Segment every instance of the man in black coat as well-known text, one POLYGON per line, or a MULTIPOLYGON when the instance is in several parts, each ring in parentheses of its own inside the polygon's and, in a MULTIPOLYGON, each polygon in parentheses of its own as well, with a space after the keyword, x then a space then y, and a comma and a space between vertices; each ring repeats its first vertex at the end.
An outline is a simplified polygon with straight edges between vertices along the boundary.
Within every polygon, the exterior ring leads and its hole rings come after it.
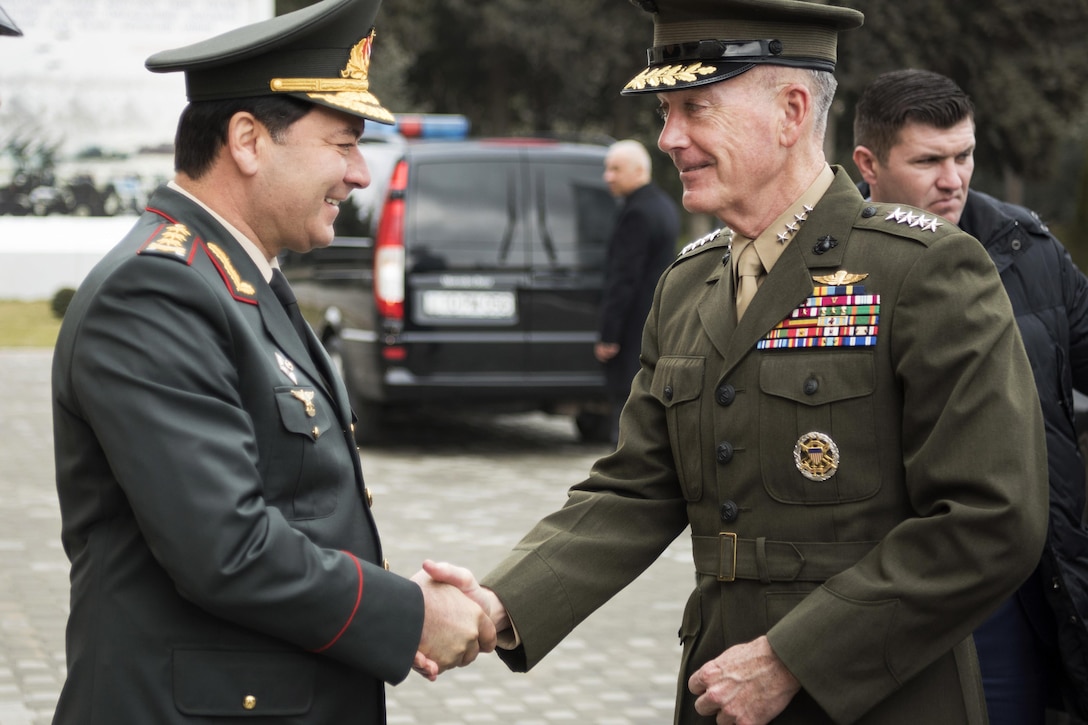
POLYGON ((185 71, 189 102, 178 125, 174 180, 157 190, 130 233, 89 273, 64 317, 52 364, 54 443, 64 549, 71 562, 71 607, 66 636, 67 676, 56 710, 56 725, 181 725, 248 718, 263 723, 385 723, 384 683, 398 683, 415 667, 432 676, 493 647, 494 628, 479 608, 455 589, 396 575, 385 562, 356 446, 345 386, 298 310, 276 261, 283 249, 302 252, 331 243, 339 203, 371 180, 358 143, 366 121, 394 121, 369 90, 368 74, 378 0, 324 0, 316 5, 147 59, 150 71, 185 71))
MULTIPOLYGON (((1069 253, 1032 211, 968 189, 974 166, 975 126, 973 107, 967 95, 950 79, 929 71, 907 70, 885 73, 874 80, 860 97, 856 111, 854 160, 864 180, 862 192, 870 194, 873 201, 909 204, 943 216, 979 240, 993 259, 1011 301, 1032 368, 1046 424, 1050 505, 1049 527, 1046 547, 1035 573, 975 633, 991 724, 1042 725, 1048 706, 1088 719, 1088 534, 1081 520, 1085 507, 1085 475, 1075 432, 1072 388, 1088 392, 1088 279, 1073 263, 1069 253)), ((1017 439, 1016 421, 1009 421, 1009 440, 1017 439)))
POLYGON ((679 212, 676 203, 658 186, 651 181, 651 159, 645 147, 636 140, 623 140, 612 145, 607 153, 603 177, 613 196, 624 199, 609 246, 598 339, 594 349, 595 356, 605 367, 606 383, 610 404, 610 441, 617 443, 619 415, 630 391, 631 382, 638 370, 642 331, 651 306, 654 288, 661 274, 675 256, 675 249, 680 230, 679 212))

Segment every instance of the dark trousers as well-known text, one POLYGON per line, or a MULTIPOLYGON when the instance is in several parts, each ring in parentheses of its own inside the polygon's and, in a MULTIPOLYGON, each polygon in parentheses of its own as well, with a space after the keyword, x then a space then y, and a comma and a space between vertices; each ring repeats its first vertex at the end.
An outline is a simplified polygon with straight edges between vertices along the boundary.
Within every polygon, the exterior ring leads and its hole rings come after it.
MULTIPOLYGON (((1018 592, 1007 600, 974 633, 991 725, 1045 725, 1047 707, 1061 701, 1057 696, 1057 655, 1040 636, 1028 615, 1018 592)), ((1034 576, 1024 585, 1033 591, 1037 582, 1034 576)))

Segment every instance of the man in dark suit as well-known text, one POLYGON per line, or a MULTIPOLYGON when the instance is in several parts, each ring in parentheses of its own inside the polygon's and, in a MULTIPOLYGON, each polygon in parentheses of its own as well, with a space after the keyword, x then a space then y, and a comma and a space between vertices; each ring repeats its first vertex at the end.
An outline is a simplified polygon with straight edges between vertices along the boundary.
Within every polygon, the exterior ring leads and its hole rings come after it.
POLYGON ((455 589, 395 575, 385 564, 362 475, 345 388, 311 330, 303 323, 275 261, 283 249, 301 252, 331 243, 339 202, 370 181, 358 144, 365 121, 392 122, 392 116, 369 91, 368 70, 378 0, 325 0, 313 6, 147 59, 152 72, 184 71, 189 101, 178 126, 174 181, 157 190, 132 230, 89 274, 67 311, 56 347, 53 368, 55 458, 64 548, 71 561, 71 610, 66 637, 68 674, 53 722, 89 725, 188 723, 247 717, 270 723, 384 723, 384 682, 399 683, 414 665, 431 676, 493 647, 494 629, 480 609, 455 589))
POLYGON ((655 93, 665 122, 658 142, 679 171, 687 211, 713 214, 728 227, 688 246, 661 278, 644 331, 641 361, 621 422, 621 445, 572 490, 564 507, 540 521, 478 587, 465 570, 428 564, 431 575, 460 584, 489 610, 500 633, 500 656, 515 671, 532 668, 578 624, 637 576, 689 526, 696 578, 678 631, 683 645, 675 720, 682 725, 867 723, 982 724, 987 716, 971 633, 1029 574, 1038 560, 1046 532, 1046 454, 1042 415, 1012 308, 990 259, 977 242, 954 226, 913 207, 864 201, 845 170, 827 165, 822 145, 834 90, 837 32, 859 26, 863 16, 850 8, 795 0, 638 0, 655 18, 648 67, 627 84, 627 93, 655 93))
POLYGON ((1067 711, 1080 722, 1088 720, 1088 529, 1084 526, 1085 477, 1074 418, 1073 389, 1088 391, 1088 280, 1073 262, 1067 250, 1032 210, 994 198, 970 187, 975 165, 976 130, 973 102, 952 79, 927 70, 907 69, 882 73, 866 87, 856 106, 854 160, 863 178, 861 193, 881 202, 905 202, 941 216, 978 239, 995 264, 1015 312, 1046 421, 1050 511, 1047 542, 1035 572, 974 633, 992 725, 1043 725, 1048 709, 1067 711))
POLYGON ((675 256, 676 244, 680 231, 679 213, 675 202, 651 180, 652 165, 649 154, 642 144, 634 140, 623 140, 612 145, 606 155, 603 177, 613 196, 624 200, 609 244, 598 339, 594 349, 595 356, 604 366, 610 405, 610 440, 614 444, 618 441, 619 416, 637 370, 642 331, 652 301, 653 291, 661 274, 675 256))

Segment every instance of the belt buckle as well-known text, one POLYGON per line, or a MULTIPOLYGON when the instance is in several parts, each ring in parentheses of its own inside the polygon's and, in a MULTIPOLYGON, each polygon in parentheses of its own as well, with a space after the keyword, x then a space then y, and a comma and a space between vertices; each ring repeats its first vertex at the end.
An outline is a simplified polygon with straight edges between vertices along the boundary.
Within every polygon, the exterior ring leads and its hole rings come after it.
POLYGON ((719 557, 719 572, 717 578, 719 582, 734 582, 736 578, 737 544, 737 534, 730 532, 721 532, 719 535, 720 548, 719 557), (723 565, 727 558, 725 548, 726 539, 732 542, 732 550, 731 559, 732 565, 730 573, 727 575, 722 572, 723 565))

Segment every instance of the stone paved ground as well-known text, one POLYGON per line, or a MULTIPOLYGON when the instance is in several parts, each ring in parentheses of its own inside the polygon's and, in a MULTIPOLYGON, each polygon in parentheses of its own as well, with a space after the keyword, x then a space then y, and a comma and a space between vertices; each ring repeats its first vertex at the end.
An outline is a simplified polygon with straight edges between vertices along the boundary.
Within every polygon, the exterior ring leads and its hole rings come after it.
MULTIPOLYGON (((603 448, 578 444, 568 420, 532 415, 470 420, 458 419, 397 428, 391 442, 363 451, 364 471, 376 497, 375 508, 388 557, 396 570, 410 576, 424 557, 450 560, 483 573, 498 561, 534 521, 562 503, 566 488, 579 479, 603 448)), ((388 692, 391 725, 427 725, 591 723, 597 725, 657 725, 670 722, 679 647, 675 638, 683 603, 692 582, 689 544, 683 536, 642 577, 583 624, 530 674, 512 674, 493 656, 484 656, 470 667, 445 674, 434 684, 414 675, 388 692)), ((64 678, 63 630, 67 611, 67 563, 59 544, 60 522, 54 487, 49 399, 49 351, 0 351, 0 725, 47 725, 64 678)))

